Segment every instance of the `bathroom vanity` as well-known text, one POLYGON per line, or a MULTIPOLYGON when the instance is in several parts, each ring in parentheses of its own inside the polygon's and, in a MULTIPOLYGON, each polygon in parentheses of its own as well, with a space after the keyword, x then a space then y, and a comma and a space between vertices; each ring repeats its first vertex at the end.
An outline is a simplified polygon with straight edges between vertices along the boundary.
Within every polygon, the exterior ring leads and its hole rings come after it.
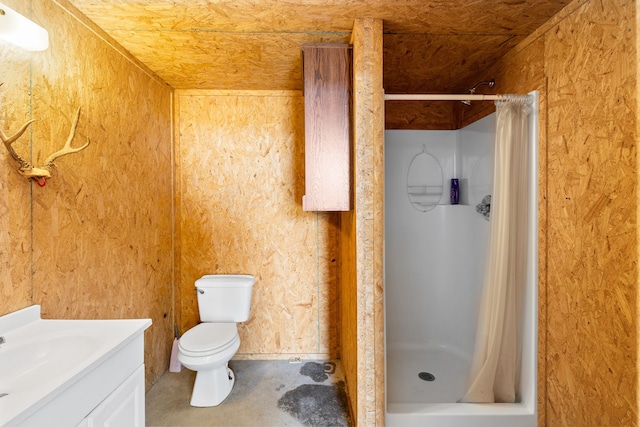
POLYGON ((48 320, 40 318, 40 306, 35 305, 0 318, 0 427, 78 426, 89 427, 99 426, 140 427, 145 426, 144 332, 151 324, 151 319, 125 320, 48 320))

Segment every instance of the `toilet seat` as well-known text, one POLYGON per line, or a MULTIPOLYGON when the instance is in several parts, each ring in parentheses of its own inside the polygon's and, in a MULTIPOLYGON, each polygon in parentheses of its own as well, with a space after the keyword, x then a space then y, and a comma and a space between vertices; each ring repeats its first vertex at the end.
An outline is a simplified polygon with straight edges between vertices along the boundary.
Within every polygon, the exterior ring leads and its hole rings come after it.
POLYGON ((236 323, 201 323, 189 330, 180 338, 178 343, 180 352, 187 356, 201 357, 221 352, 234 345, 239 339, 236 323))

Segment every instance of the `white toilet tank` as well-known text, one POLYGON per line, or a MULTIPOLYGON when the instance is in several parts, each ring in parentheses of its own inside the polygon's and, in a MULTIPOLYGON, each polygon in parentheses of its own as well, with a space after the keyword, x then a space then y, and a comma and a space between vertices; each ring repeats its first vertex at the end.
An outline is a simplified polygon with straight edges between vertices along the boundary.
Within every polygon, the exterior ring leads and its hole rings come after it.
POLYGON ((253 284, 255 283, 255 278, 251 275, 206 275, 195 281, 195 286, 197 290, 197 295, 200 318, 201 322, 243 322, 247 320, 249 316, 253 284))

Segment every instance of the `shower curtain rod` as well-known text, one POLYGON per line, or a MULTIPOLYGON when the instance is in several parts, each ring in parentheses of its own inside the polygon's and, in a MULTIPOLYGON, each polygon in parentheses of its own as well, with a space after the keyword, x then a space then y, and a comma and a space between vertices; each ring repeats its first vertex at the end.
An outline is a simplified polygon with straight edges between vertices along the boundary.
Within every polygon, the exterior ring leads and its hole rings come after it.
POLYGON ((502 99, 504 95, 498 94, 491 95, 477 94, 384 94, 384 101, 492 101, 502 99))

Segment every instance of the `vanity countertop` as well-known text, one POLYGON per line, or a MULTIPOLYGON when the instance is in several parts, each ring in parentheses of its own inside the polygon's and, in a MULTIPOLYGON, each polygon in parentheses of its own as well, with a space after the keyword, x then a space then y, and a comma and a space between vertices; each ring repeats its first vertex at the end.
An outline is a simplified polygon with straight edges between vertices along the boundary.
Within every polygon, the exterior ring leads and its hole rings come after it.
POLYGON ((145 331, 151 324, 151 319, 117 320, 55 320, 41 319, 40 305, 34 305, 13 313, 0 317, 0 385, 0 426, 17 425, 44 407, 85 376, 94 370, 145 331))

